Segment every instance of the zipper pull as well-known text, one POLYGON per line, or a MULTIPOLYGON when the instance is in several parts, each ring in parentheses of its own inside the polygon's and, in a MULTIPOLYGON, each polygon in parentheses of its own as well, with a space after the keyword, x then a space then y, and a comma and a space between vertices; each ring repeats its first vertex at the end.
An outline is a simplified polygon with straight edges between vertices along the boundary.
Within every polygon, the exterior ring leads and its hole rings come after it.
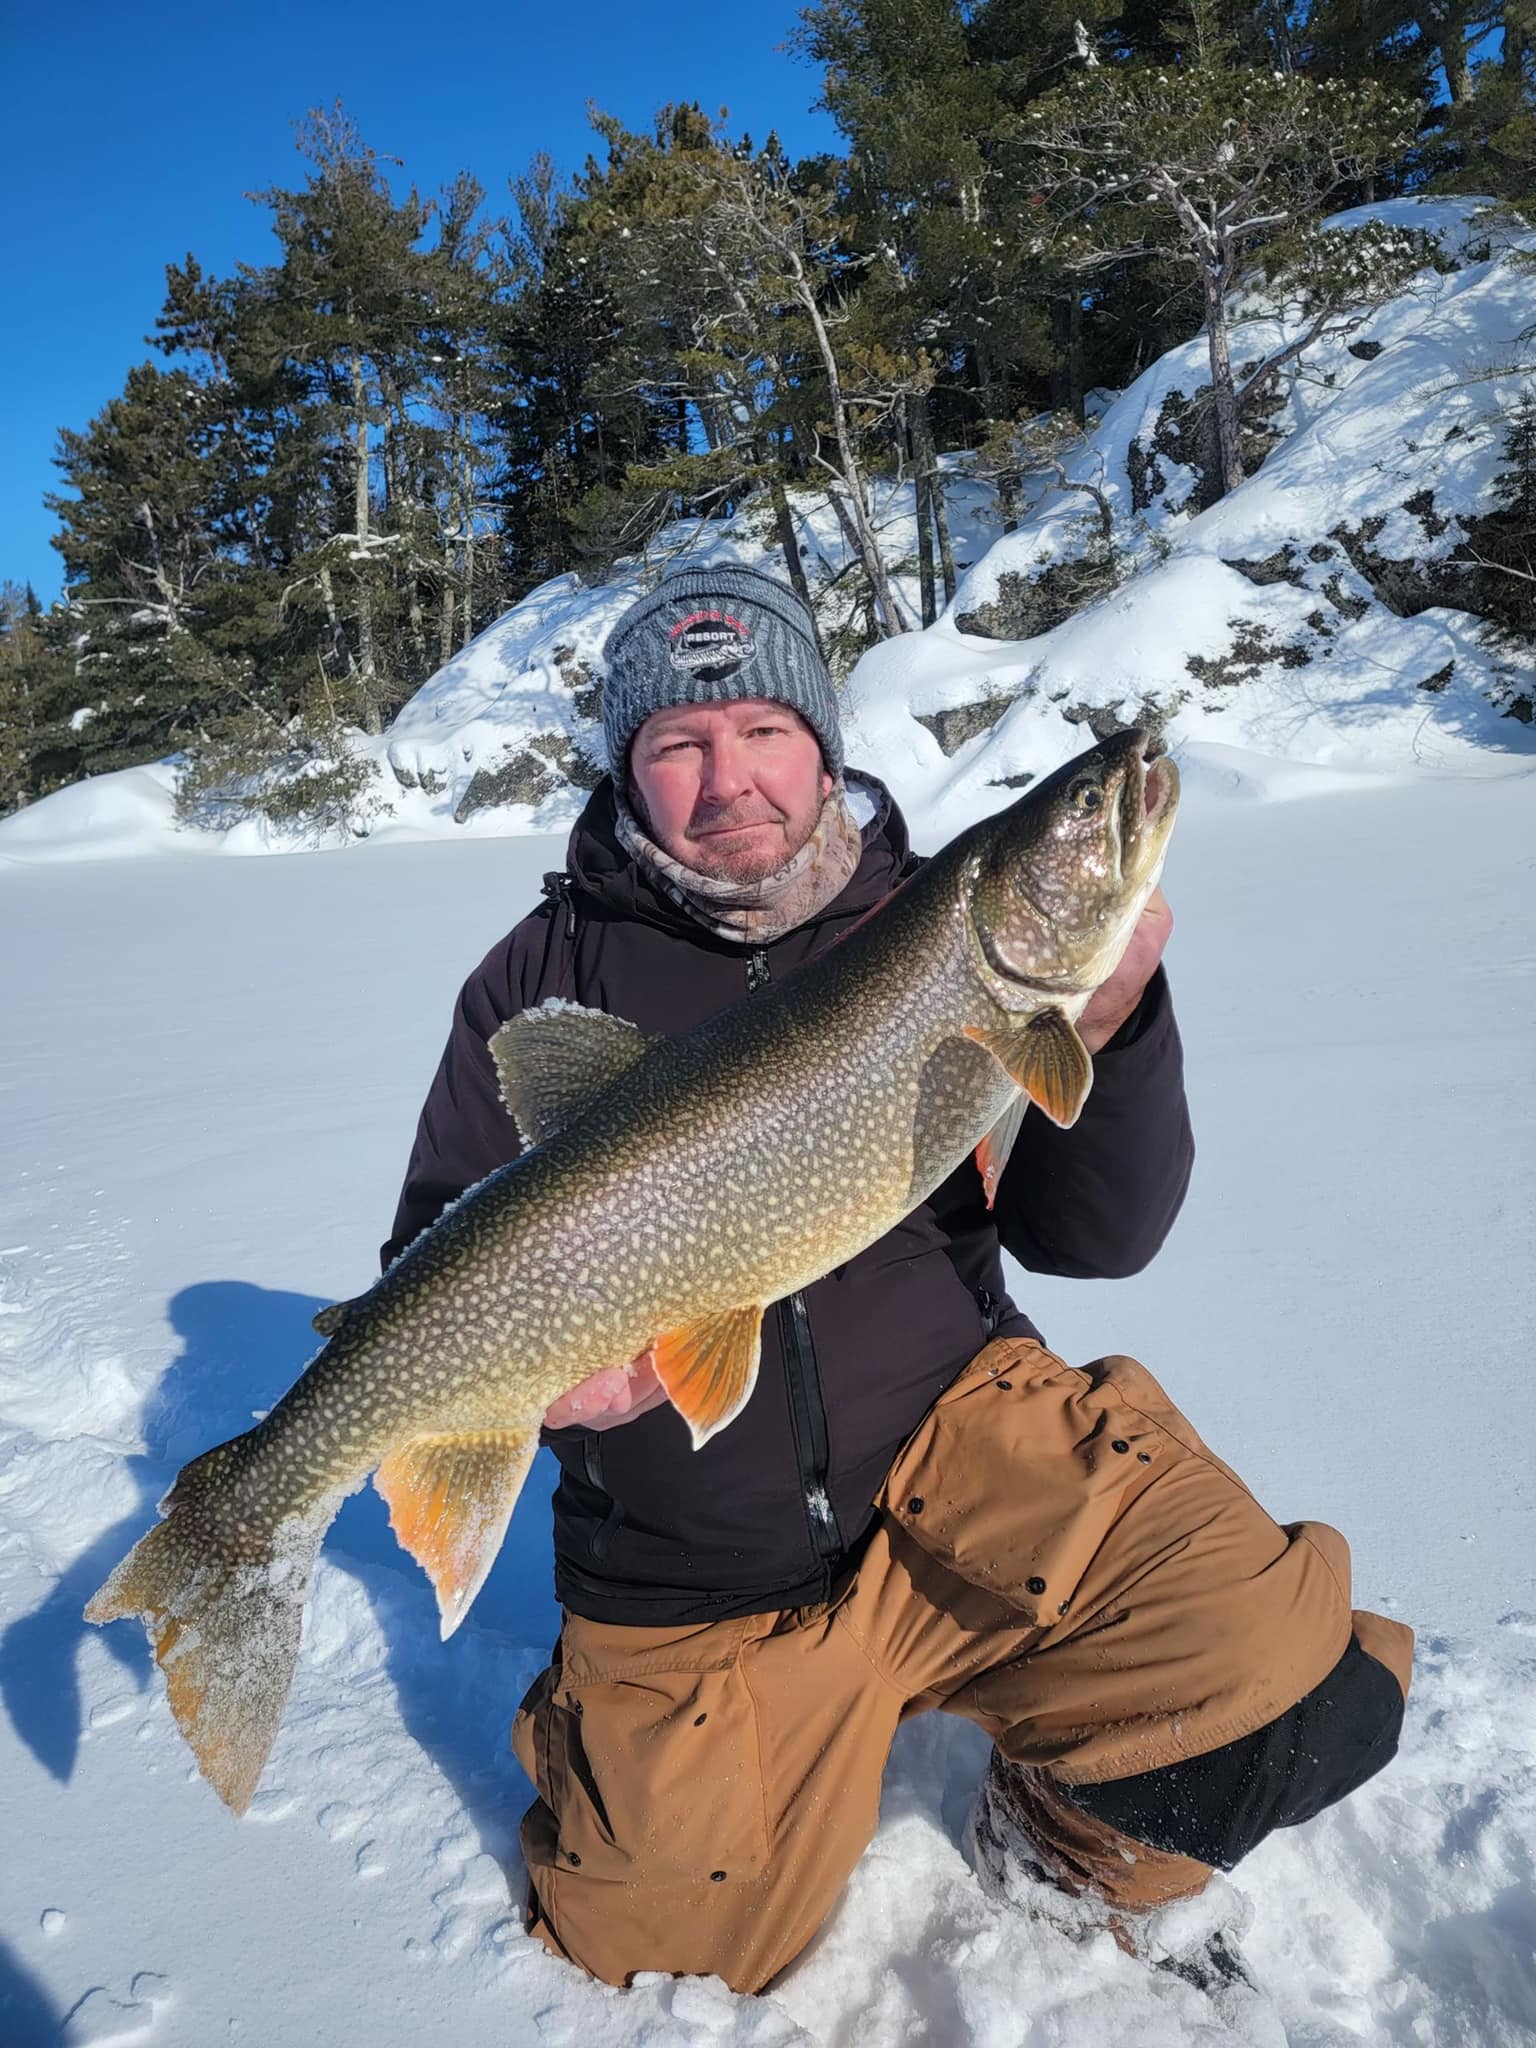
POLYGON ((766 951, 760 947, 753 950, 748 958, 746 973, 746 985, 749 993, 756 991, 771 981, 771 971, 766 951))
POLYGON ((551 905, 564 907, 566 936, 570 941, 576 938, 576 911, 573 886, 569 874, 563 871, 550 871, 543 876, 541 894, 551 905))

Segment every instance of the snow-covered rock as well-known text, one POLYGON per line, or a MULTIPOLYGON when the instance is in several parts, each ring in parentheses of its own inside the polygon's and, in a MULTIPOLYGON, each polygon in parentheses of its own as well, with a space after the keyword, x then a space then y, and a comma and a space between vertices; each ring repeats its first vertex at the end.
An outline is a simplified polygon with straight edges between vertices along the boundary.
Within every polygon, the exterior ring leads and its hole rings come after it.
MULTIPOLYGON (((1522 393, 1536 390, 1536 368, 1513 371, 1536 294, 1510 249, 1536 249, 1536 237, 1475 199, 1396 200, 1334 217, 1335 229, 1377 222, 1427 233, 1442 252, 1399 296, 1286 365, 1262 424, 1263 459, 1240 488, 1213 503, 1190 410, 1209 374, 1203 334, 1167 352, 1124 393, 1091 393, 1090 429, 1067 465, 1071 480, 1093 482, 1114 512, 1112 588, 1046 631, 1001 638, 1039 577, 1083 558, 1091 500, 1032 480, 1018 531, 1003 536, 995 494, 948 455, 946 494, 962 582, 936 625, 875 646, 856 665, 845 691, 851 758, 887 776, 930 840, 1001 802, 1107 725, 1146 716, 1179 748, 1212 745, 1342 774, 1473 773, 1536 747, 1536 730, 1503 714, 1516 685, 1486 639, 1450 557, 1489 505, 1507 415, 1522 393)), ((785 573, 767 501, 751 500, 733 521, 670 527, 650 553, 593 587, 571 572, 541 585, 452 657, 411 699, 382 738, 352 743, 377 761, 382 807, 369 823, 369 843, 560 830, 604 766, 597 707, 604 639, 619 613, 669 566, 730 560, 785 573)), ((176 826, 171 813, 174 768, 160 763, 81 783, 0 824, 0 855, 29 860, 176 849, 234 853, 291 851, 314 840, 249 820, 218 833, 176 826)), ((846 542, 824 493, 791 495, 801 554, 829 646, 847 642, 846 542)), ((874 515, 902 606, 918 618, 914 500, 909 482, 879 481, 874 515)), ((1295 332, 1248 289, 1231 301, 1234 364, 1259 362, 1295 332)))
MULTIPOLYGON (((1444 563, 1489 503, 1507 415, 1521 393, 1536 391, 1536 363, 1510 374, 1536 293, 1475 201, 1395 201, 1335 217, 1334 228, 1378 218, 1432 232, 1450 269, 1422 271, 1409 288, 1347 333, 1317 343, 1283 371, 1268 426, 1279 439, 1241 487, 1200 511, 1202 477, 1176 454, 1197 452, 1167 430, 1210 376, 1203 334, 1166 354, 1106 409, 1068 467, 1070 479, 1091 481, 1111 503, 1125 574, 1118 587, 1047 632, 1025 639, 987 638, 965 627, 999 617, 1050 566, 1083 555, 1092 507, 1084 494, 1055 492, 974 567, 935 628, 872 648, 857 667, 847 697, 851 757, 877 763, 928 836, 942 838, 1068 756, 1092 728, 1150 717, 1177 751, 1197 742, 1350 774, 1475 773, 1536 749, 1532 729, 1502 713, 1512 682, 1444 563)), ((1234 307, 1233 360, 1260 360, 1291 335, 1250 297, 1234 307)))

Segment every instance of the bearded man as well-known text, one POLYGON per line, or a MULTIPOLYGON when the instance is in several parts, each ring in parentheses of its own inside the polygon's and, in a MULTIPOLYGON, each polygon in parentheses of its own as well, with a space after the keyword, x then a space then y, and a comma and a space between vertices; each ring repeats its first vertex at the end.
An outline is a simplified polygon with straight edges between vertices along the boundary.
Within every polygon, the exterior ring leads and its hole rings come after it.
MULTIPOLYGON (((553 1508, 561 1641, 517 1714, 513 1742, 538 1795, 523 1822, 530 1929, 555 1953, 616 1984, 646 1970, 713 1974, 754 1991, 795 1959, 830 1910, 876 1826, 882 1769, 897 1725, 928 1709, 964 1715, 994 1742, 969 1839, 984 1883, 1019 1903, 1086 1894, 1126 1948, 1149 1949, 1149 1910, 1200 1889, 1277 1827, 1304 1821, 1363 1782, 1395 1753, 1413 1642, 1403 1625, 1352 1610, 1345 1539, 1320 1524, 1277 1525, 1209 1451, 1145 1367, 1117 1355, 1075 1370, 1052 1353, 1004 1285, 1002 1250, 1033 1272, 1096 1278, 1136 1273, 1155 1255, 1181 1207, 1194 1155, 1163 953, 1172 921, 1160 892, 1077 1027, 1095 1062, 1093 1091, 1072 1130, 1027 1115, 990 1207, 969 1163, 889 1235, 764 1317, 760 1378, 743 1414, 696 1453, 647 1356, 598 1371, 547 1411, 546 1438, 562 1468, 553 1508), (945 1503, 942 1538, 923 1518, 925 1499, 945 1503)), ((571 834, 566 870, 468 978, 424 1109, 385 1263, 457 1196, 517 1153, 486 1043, 505 1019, 557 996, 628 1019, 647 1035, 681 1032, 786 975, 834 943, 917 868, 899 812, 877 779, 845 769, 836 702, 807 610, 789 589, 752 570, 726 566, 674 574, 622 616, 608 640, 602 710, 610 768, 571 834)), ((1240 1959, 1221 1936, 1171 1965, 1216 1991, 1243 1977, 1240 1959)))

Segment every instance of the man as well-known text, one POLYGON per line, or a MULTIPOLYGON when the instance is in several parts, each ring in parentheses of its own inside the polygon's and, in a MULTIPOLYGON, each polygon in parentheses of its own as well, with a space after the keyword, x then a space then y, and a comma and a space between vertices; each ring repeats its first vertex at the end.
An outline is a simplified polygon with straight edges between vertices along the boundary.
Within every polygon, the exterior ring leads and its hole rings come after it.
MULTIPOLYGON (((523 1822, 532 1929, 553 1951, 618 1984, 639 1971, 716 1972, 740 1990, 758 1990, 801 1952, 874 1832, 884 1757, 901 1719, 932 1707, 968 1716, 996 1745, 973 1829, 982 1876, 1000 1891, 1091 1893, 1126 1947, 1144 1946, 1147 1909, 1197 1890, 1278 1826, 1301 1821, 1362 1783, 1394 1753, 1412 1656, 1409 1630, 1350 1609, 1348 1547, 1332 1529, 1274 1524, 1133 1359, 1110 1358, 1076 1372, 1052 1355, 1004 1289, 1001 1246, 1034 1271, 1094 1277, 1134 1273, 1156 1253, 1181 1205, 1193 1157, 1177 1035, 1161 956, 1172 922, 1160 894, 1078 1027, 1095 1060, 1094 1090, 1072 1131, 1027 1115, 991 1207, 969 1162, 894 1232, 764 1318, 761 1378, 745 1412, 697 1454, 646 1358, 598 1370, 545 1417, 562 1475, 554 1501, 561 1643, 518 1713, 513 1743, 540 1795, 523 1822)), ((792 592, 758 572, 728 567, 675 574, 621 617, 609 640, 602 712, 611 768, 571 835, 567 871, 468 979, 422 1118, 385 1262, 463 1190, 517 1152, 485 1043, 506 1017, 556 996, 626 1017, 647 1034, 685 1030, 828 948, 916 868, 900 816, 880 783, 845 771, 836 705, 808 614, 792 592)), ((1178 1966, 1213 1981, 1236 1965, 1219 1946, 1178 1966)))

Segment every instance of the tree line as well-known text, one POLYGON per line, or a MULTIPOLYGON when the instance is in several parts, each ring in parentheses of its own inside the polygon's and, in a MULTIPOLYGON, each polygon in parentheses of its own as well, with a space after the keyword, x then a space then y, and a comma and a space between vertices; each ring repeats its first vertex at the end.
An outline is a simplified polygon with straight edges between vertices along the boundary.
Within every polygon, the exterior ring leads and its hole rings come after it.
POLYGON ((795 31, 845 148, 798 162, 688 103, 666 107, 644 133, 595 113, 593 153, 570 178, 543 155, 509 178, 499 207, 470 172, 424 198, 337 107, 298 124, 299 180, 255 195, 278 241, 275 259, 215 278, 191 254, 170 265, 148 357, 91 423, 60 432, 55 516, 65 595, 51 608, 12 584, 0 596, 0 810, 90 773, 180 752, 189 803, 315 811, 352 802, 367 771, 341 743, 348 726, 377 734, 420 683, 510 603, 562 570, 599 576, 674 525, 731 518, 749 495, 768 509, 789 578, 806 588, 791 506, 806 491, 830 504, 847 542, 846 632, 828 654, 843 667, 868 643, 930 621, 956 587, 940 456, 962 450, 995 485, 1005 526, 1031 473, 1055 473, 1095 387, 1121 387, 1171 345, 1204 331, 1211 375, 1193 417, 1216 496, 1243 480, 1284 363, 1348 311, 1389 293, 1427 258, 1423 238, 1404 232, 1325 233, 1325 214, 1399 193, 1477 189, 1520 206, 1536 191, 1536 0, 1195 0, 1176 17, 1133 0, 818 0, 795 31), (1226 325, 1230 288, 1257 267, 1298 316, 1298 337, 1260 362, 1237 360, 1226 325), (873 489, 894 475, 915 485, 919 617, 901 605, 874 530, 873 489))

